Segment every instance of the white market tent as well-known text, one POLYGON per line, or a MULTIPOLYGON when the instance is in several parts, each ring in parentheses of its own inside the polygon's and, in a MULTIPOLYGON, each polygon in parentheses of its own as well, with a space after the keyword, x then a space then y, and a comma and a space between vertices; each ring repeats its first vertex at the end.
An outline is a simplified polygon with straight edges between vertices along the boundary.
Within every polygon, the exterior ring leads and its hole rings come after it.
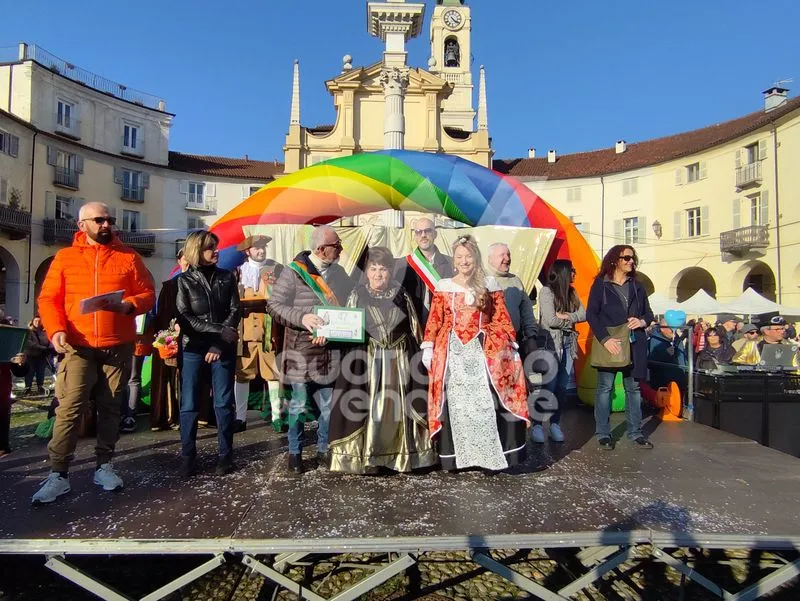
POLYGON ((748 287, 738 298, 722 305, 724 312, 746 316, 767 313, 777 313, 785 317, 794 316, 800 316, 800 308, 786 306, 778 304, 760 295, 752 288, 748 287))
POLYGON ((661 293, 655 292, 648 297, 648 299, 650 306, 654 314, 659 315, 663 315, 666 311, 678 308, 679 302, 670 299, 661 293))
POLYGON ((729 312, 724 306, 711 296, 703 289, 699 289, 692 297, 678 304, 676 308, 682 310, 688 315, 710 315, 729 312))

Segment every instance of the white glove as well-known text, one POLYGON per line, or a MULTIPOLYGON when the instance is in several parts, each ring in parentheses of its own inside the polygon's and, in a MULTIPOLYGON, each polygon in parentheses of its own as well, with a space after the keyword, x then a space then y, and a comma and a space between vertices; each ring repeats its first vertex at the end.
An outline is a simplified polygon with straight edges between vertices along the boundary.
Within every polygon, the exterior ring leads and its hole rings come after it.
POLYGON ((433 354, 433 348, 429 347, 423 349, 422 362, 426 369, 426 370, 430 370, 432 364, 433 354))

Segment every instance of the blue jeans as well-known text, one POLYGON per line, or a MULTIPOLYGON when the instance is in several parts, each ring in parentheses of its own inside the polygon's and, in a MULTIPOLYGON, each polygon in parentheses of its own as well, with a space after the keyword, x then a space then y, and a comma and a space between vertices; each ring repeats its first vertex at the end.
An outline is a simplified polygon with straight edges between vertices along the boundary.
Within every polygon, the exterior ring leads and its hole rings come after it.
MULTIPOLYGON (((561 357, 558 363, 558 370, 556 375, 546 384, 546 388, 555 396, 556 402, 556 408, 547 408, 553 411, 550 417, 550 424, 559 424, 563 407, 566 403, 567 391, 571 374, 572 374, 574 361, 572 355, 573 335, 564 336, 564 344, 561 357)), ((534 423, 541 425, 541 421, 534 419, 534 423)))
POLYGON ((304 411, 307 398, 313 398, 319 408, 320 414, 318 421, 317 444, 317 449, 320 454, 328 451, 329 429, 333 386, 322 386, 313 382, 291 383, 291 397, 288 407, 289 426, 288 435, 289 454, 301 454, 304 440, 304 423, 297 418, 304 411))
MULTIPOLYGON (((611 438, 610 422, 611 400, 616 372, 598 370, 594 412, 596 427, 596 434, 598 438, 611 438)), ((641 428, 642 420, 640 384, 631 374, 630 369, 622 372, 626 401, 627 434, 631 441, 643 436, 641 428)))
POLYGON ((196 439, 198 426, 200 387, 211 385, 217 424, 219 456, 223 457, 232 453, 234 421, 234 399, 233 386, 235 373, 236 357, 232 354, 223 354, 219 360, 209 364, 205 363, 205 353, 188 352, 184 350, 182 358, 181 381, 182 385, 180 403, 180 432, 183 456, 196 456, 196 439), (211 370, 211 383, 207 379, 207 368, 211 370))

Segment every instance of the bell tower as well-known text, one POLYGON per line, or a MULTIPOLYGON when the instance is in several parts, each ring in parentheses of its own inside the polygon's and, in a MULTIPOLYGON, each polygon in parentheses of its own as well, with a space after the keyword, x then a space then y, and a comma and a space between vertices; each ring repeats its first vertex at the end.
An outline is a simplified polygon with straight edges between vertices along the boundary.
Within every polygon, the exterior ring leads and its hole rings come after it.
POLYGON ((430 27, 431 57, 429 70, 455 86, 452 94, 442 102, 441 122, 443 126, 469 131, 473 131, 475 114, 473 107, 473 88, 471 68, 472 57, 471 52, 471 18, 470 7, 465 4, 465 0, 436 0, 430 27))

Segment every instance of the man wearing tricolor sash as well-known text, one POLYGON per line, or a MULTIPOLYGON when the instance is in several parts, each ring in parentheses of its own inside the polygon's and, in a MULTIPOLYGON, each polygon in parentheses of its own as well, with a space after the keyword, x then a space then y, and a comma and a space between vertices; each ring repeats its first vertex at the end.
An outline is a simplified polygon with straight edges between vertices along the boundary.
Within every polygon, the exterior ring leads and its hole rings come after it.
POLYGON ((416 247, 412 253, 397 262, 395 273, 395 279, 400 282, 411 298, 423 326, 427 323, 432 294, 439 279, 453 277, 452 261, 450 257, 441 253, 435 245, 437 234, 434 222, 428 218, 419 218, 413 225, 412 230, 416 247))
POLYGON ((329 423, 333 385, 338 375, 341 354, 337 346, 320 337, 315 337, 314 331, 324 323, 314 312, 314 306, 343 306, 353 286, 350 278, 342 267, 337 263, 342 247, 338 234, 329 226, 318 226, 311 235, 311 250, 303 251, 282 271, 267 302, 267 310, 274 319, 285 326, 284 345, 279 361, 282 380, 292 387, 288 411, 289 472, 298 474, 303 472, 302 451, 304 436, 303 418, 307 400, 313 399, 319 410, 317 441, 317 459, 320 464, 327 464, 329 423))

